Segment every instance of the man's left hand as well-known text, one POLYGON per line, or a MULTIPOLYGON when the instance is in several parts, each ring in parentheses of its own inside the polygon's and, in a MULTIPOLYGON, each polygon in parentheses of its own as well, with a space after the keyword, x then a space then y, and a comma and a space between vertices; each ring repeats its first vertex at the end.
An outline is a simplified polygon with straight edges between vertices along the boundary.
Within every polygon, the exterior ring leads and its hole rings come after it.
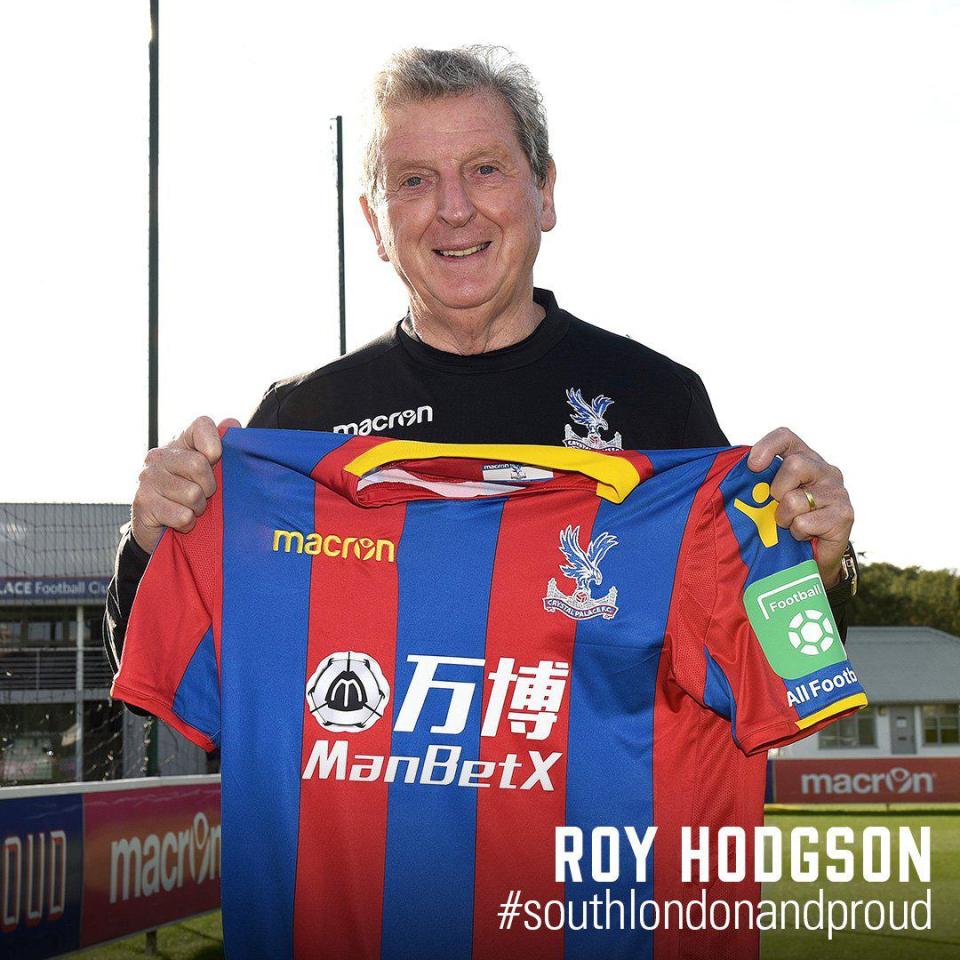
POLYGON ((854 513, 840 470, 827 462, 789 429, 780 427, 767 434, 752 447, 747 463, 752 471, 764 470, 778 454, 784 459, 771 484, 771 494, 779 503, 775 518, 778 525, 788 529, 798 541, 818 538, 817 562, 824 585, 828 589, 840 581, 842 556, 849 540, 854 518, 854 513))

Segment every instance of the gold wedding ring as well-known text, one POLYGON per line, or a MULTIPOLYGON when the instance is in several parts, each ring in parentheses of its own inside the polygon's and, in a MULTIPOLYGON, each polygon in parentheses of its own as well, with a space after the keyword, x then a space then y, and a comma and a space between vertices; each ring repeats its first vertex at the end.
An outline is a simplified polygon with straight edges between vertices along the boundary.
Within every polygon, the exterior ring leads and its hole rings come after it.
POLYGON ((811 493, 806 487, 801 487, 802 490, 806 498, 809 505, 811 511, 815 511, 817 507, 816 501, 811 493))

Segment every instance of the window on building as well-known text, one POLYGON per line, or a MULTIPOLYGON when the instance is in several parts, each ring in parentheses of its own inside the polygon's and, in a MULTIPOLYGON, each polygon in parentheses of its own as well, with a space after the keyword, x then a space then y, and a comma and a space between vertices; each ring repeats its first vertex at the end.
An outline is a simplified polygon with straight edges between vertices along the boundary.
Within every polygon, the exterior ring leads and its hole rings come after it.
MULTIPOLYGON (((57 607, 46 607, 0 608, 0 648, 71 647, 76 647, 76 607, 71 606, 57 607)), ((101 644, 101 623, 103 615, 103 607, 84 606, 85 648, 94 648, 101 644)))
POLYGON ((19 615, 16 611, 4 610, 0 609, 0 648, 19 646, 20 642, 22 623, 19 615))
POLYGON ((820 749, 845 749, 876 746, 876 726, 875 711, 873 707, 867 707, 850 716, 842 718, 819 733, 818 742, 820 749))
POLYGON ((960 703, 942 704, 926 705, 922 706, 924 730, 924 745, 957 745, 960 741, 960 703))
POLYGON ((49 608, 25 609, 25 616, 27 623, 26 640, 57 647, 76 646, 76 608, 71 606, 49 608))
MULTIPOLYGON (((16 609, 0 608, 0 700, 10 691, 74 690, 77 678, 77 630, 76 607, 24 608, 16 609)), ((83 688, 87 690, 103 690, 110 687, 112 675, 103 647, 101 635, 102 607, 84 606, 84 623, 83 688)))

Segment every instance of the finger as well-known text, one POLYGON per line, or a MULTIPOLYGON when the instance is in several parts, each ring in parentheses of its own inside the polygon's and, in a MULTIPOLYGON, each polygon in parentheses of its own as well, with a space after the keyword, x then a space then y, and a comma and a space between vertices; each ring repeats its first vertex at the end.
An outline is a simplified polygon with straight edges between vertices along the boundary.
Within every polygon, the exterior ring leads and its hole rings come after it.
POLYGON ((189 532, 196 523, 197 516, 191 508, 167 499, 158 502, 154 516, 161 525, 183 533, 189 532))
POLYGON ((234 418, 225 418, 217 425, 218 435, 222 438, 226 431, 231 428, 241 428, 241 424, 240 421, 234 418))
MULTIPOLYGON (((802 490, 795 489, 789 491, 778 500, 778 506, 775 513, 775 518, 777 525, 783 528, 789 528, 796 518, 813 510, 802 490)), ((821 504, 819 500, 815 498, 815 502, 818 506, 827 507, 827 503, 821 504)))
POLYGON ((831 544, 842 552, 848 542, 851 525, 848 521, 850 514, 840 505, 833 506, 798 515, 791 523, 789 529, 792 535, 798 539, 819 538, 824 545, 831 544))
POLYGON ((795 453, 814 453, 802 439, 786 427, 779 427, 762 437, 752 448, 747 461, 748 467, 755 472, 765 469, 771 464, 776 456, 786 457, 795 453))
POLYGON ((843 487, 830 483, 819 483, 815 484, 806 484, 794 490, 788 490, 780 501, 777 510, 777 523, 785 527, 790 525, 795 517, 818 510, 822 510, 828 507, 844 505, 849 506, 850 499, 843 487), (807 498, 808 492, 813 499, 813 505, 807 498), (780 523, 781 518, 784 522, 780 523))
POLYGON ((191 423, 176 442, 177 446, 198 451, 205 457, 210 464, 215 464, 220 458, 222 454, 221 440, 215 423, 209 416, 201 416, 191 423))
POLYGON ((177 505, 186 507, 192 511, 196 516, 200 516, 205 510, 208 498, 201 486, 193 481, 171 473, 166 473, 157 478, 159 482, 156 492, 158 500, 165 499, 177 505))
POLYGON ((775 518, 778 525, 782 527, 789 527, 797 517, 816 511, 834 507, 842 511, 849 511, 852 526, 852 510, 846 490, 841 486, 828 483, 808 485, 789 491, 779 500, 775 518), (815 502, 811 505, 806 495, 808 491, 815 502))
POLYGON ((190 507, 166 498, 156 493, 142 495, 138 494, 134 499, 133 508, 136 523, 146 528, 156 529, 166 527, 182 532, 188 532, 196 522, 196 515, 190 507))
POLYGON ((829 479, 828 465, 815 455, 800 454, 791 454, 783 460, 770 484, 771 494, 775 499, 781 500, 791 491, 804 486, 812 487, 829 479))
POLYGON ((170 448, 162 451, 162 455, 156 458, 157 474, 151 478, 163 490, 161 474, 174 475, 194 483, 199 486, 206 497, 211 497, 217 488, 212 466, 203 454, 195 450, 170 448))
POLYGON ((842 511, 835 507, 825 510, 814 511, 797 517, 790 526, 790 533, 796 540, 804 541, 816 540, 815 555, 818 568, 824 583, 828 588, 838 581, 842 559, 849 537, 849 528, 844 524, 842 511))

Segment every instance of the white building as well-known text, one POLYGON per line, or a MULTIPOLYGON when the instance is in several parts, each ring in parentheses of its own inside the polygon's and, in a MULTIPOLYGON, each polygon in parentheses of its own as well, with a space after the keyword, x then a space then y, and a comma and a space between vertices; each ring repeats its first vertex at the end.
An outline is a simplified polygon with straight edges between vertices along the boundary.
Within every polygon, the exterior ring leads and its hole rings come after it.
MULTIPOLYGON (((0 503, 0 785, 107 779, 142 775, 145 768, 144 721, 108 697, 113 674, 104 652, 101 631, 106 595, 121 525, 130 515, 126 504, 0 503)), ((158 725, 157 767, 162 774, 206 773, 209 765, 203 752, 162 724, 158 725)))
POLYGON ((816 734, 780 750, 778 756, 787 759, 804 758, 829 759, 902 757, 960 757, 960 638, 929 627, 851 627, 845 643, 849 657, 871 704, 852 716, 840 720, 816 734))

